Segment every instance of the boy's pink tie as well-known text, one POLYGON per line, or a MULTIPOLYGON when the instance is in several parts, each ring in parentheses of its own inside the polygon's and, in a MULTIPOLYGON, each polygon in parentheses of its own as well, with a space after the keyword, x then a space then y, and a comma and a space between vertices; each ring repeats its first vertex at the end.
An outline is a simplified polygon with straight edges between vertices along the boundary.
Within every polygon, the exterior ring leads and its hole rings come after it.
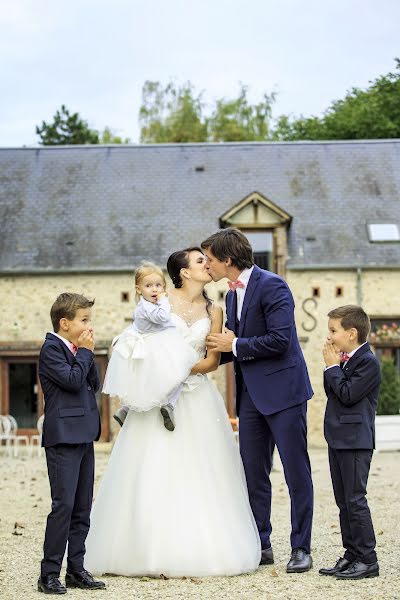
POLYGON ((341 352, 340 355, 340 361, 342 362, 346 362, 350 359, 350 355, 349 354, 345 352, 341 352))

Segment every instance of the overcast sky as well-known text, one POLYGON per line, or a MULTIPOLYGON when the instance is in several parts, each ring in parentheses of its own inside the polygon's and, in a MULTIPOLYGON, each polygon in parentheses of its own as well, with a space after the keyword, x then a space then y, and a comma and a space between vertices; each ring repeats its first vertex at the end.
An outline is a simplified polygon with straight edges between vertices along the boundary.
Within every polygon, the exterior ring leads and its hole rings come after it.
POLYGON ((101 130, 107 125, 120 135, 130 137, 134 143, 139 140, 138 113, 143 82, 148 79, 166 83, 171 79, 179 83, 190 80, 209 103, 220 97, 237 97, 239 81, 249 85, 251 101, 259 101, 264 92, 279 92, 272 114, 320 115, 334 99, 342 98, 351 86, 366 87, 371 79, 394 69, 394 57, 400 56, 400 0, 140 0, 0 0, 0 146, 36 145, 35 125, 51 119, 63 102, 72 112, 77 111, 95 129, 101 130))

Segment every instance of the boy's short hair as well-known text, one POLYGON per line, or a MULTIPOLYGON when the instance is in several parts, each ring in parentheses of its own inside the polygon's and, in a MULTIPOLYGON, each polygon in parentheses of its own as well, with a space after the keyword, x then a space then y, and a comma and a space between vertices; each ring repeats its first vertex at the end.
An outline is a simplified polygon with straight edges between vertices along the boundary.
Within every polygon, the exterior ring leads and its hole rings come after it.
POLYGON ((368 316, 360 306, 354 305, 345 305, 332 310, 328 313, 328 317, 334 319, 340 319, 343 329, 347 330, 353 328, 357 329, 357 337, 360 344, 366 342, 370 331, 370 320, 368 316))
POLYGON ((232 264, 241 270, 253 267, 254 261, 252 247, 246 236, 239 230, 235 228, 228 228, 220 230, 202 242, 201 249, 210 249, 212 253, 218 260, 223 261, 227 258, 231 258, 232 264))
POLYGON ((54 332, 57 333, 60 327, 60 319, 65 318, 72 321, 75 318, 77 310, 82 309, 89 308, 94 305, 95 300, 90 300, 80 294, 66 292, 59 295, 51 307, 50 314, 54 332))

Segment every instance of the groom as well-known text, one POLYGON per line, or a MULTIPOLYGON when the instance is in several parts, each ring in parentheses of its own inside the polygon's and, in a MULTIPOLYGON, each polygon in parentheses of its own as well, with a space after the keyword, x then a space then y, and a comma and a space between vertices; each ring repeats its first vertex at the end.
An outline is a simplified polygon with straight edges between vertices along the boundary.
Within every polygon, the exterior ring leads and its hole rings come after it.
POLYGON ((227 327, 224 333, 208 335, 207 346, 223 353, 234 353, 224 359, 234 361, 236 380, 237 413, 239 417, 240 449, 245 470, 251 505, 260 534, 262 550, 261 564, 273 564, 274 560, 270 539, 272 529, 270 520, 272 492, 270 478, 273 451, 276 444, 279 451, 291 500, 291 557, 287 565, 287 573, 307 572, 312 566, 310 548, 313 507, 313 489, 310 464, 307 449, 307 402, 313 394, 304 358, 298 342, 294 318, 294 301, 288 286, 281 277, 254 265, 252 248, 247 238, 237 229, 227 228, 212 235, 201 244, 207 258, 207 270, 215 282, 227 276, 230 289, 226 297, 227 327))

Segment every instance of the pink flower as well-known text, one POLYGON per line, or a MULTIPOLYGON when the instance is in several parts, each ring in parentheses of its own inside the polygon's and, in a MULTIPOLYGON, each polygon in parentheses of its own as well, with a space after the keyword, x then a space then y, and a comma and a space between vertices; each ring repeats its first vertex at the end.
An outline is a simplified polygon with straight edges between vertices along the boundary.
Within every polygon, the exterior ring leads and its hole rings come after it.
POLYGON ((392 324, 392 328, 395 330, 399 329, 398 328, 398 326, 396 322, 393 322, 392 324))
POLYGON ((388 325, 386 323, 382 325, 382 329, 386 331, 388 329, 388 325))

